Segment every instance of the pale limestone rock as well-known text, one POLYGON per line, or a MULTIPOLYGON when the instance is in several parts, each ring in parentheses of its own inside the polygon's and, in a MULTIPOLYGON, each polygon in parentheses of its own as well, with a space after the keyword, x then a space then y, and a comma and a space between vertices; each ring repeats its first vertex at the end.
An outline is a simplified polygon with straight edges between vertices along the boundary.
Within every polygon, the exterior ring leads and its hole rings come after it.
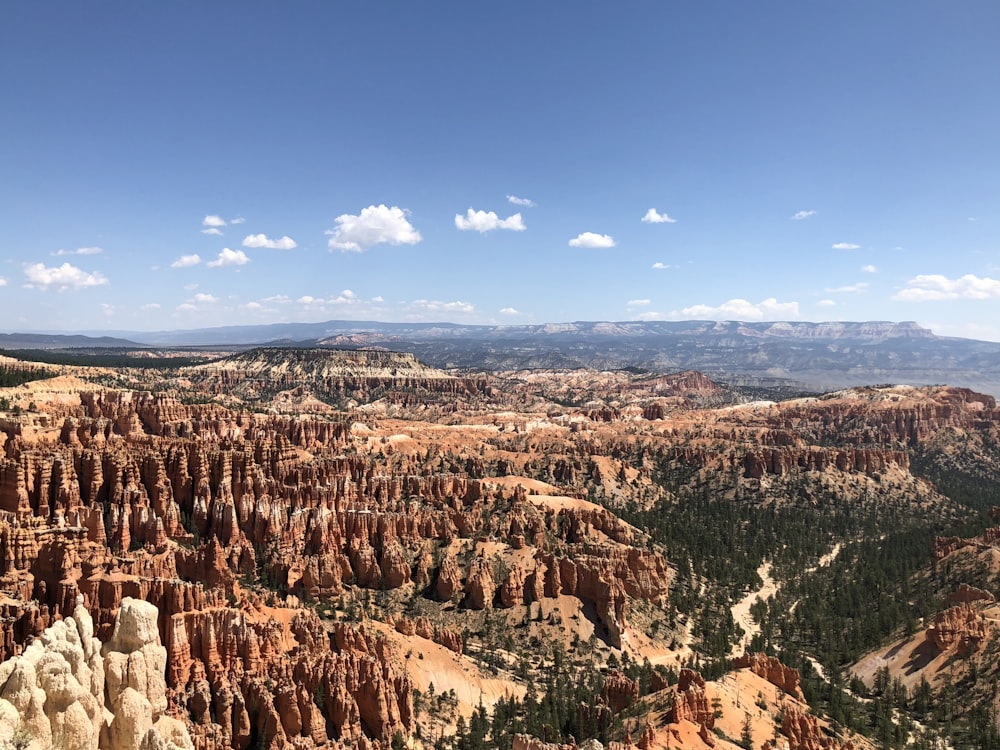
POLYGON ((159 633, 157 625, 158 611, 154 605, 144 601, 126 597, 122 601, 116 621, 111 641, 107 645, 108 649, 127 653, 137 650, 150 643, 159 643, 159 633))
POLYGON ((112 640, 103 648, 94 636, 93 621, 79 598, 72 617, 55 623, 18 656, 0 664, 0 748, 13 738, 15 732, 26 732, 31 738, 30 750, 194 750, 192 742, 183 723, 166 715, 166 649, 159 643, 156 608, 147 603, 126 598, 122 604, 112 640))
POLYGON ((152 709, 146 698, 133 688, 127 687, 122 690, 112 708, 114 719, 110 728, 110 743, 109 750, 136 750, 152 727, 151 713, 152 709))
POLYGON ((154 729, 164 740, 166 744, 167 750, 194 750, 194 745, 183 722, 171 717, 164 715, 157 720, 154 725, 154 729))
POLYGON ((144 696, 151 706, 153 720, 157 720, 167 707, 165 674, 167 658, 166 648, 161 645, 157 625, 157 611, 155 606, 143 601, 127 598, 122 601, 112 638, 104 647, 104 672, 108 702, 113 706, 122 690, 132 688, 144 696))

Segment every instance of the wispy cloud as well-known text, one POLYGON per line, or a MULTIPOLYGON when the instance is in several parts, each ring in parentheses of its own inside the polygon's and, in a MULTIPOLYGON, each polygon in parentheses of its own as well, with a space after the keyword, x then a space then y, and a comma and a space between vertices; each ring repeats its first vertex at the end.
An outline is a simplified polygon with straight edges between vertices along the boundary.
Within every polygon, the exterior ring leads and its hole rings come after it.
POLYGON ((1000 281, 987 277, 977 277, 971 273, 955 279, 951 279, 943 275, 919 275, 908 280, 905 287, 891 298, 896 301, 917 302, 954 300, 958 299, 979 300, 1000 298, 1000 281))
POLYGON ((140 310, 147 311, 159 310, 162 306, 158 303, 147 303, 140 306, 140 310))
POLYGON ((798 302, 781 302, 772 297, 755 304, 741 298, 735 298, 727 301, 718 306, 713 306, 702 304, 695 305, 671 312, 669 317, 676 319, 738 320, 745 321, 778 320, 794 319, 800 316, 798 302))
POLYGON ((329 250, 362 252, 376 245, 383 244, 399 245, 404 244, 418 244, 422 239, 420 233, 408 222, 406 210, 395 206, 389 207, 382 204, 362 209, 359 215, 344 214, 335 218, 336 226, 325 233, 332 238, 328 241, 329 250))
POLYGON ((874 265, 869 264, 861 267, 861 272, 867 273, 874 274, 878 272, 878 268, 874 265))
POLYGON ((475 312, 474 304, 462 301, 452 301, 448 302, 433 300, 418 299, 409 303, 412 309, 420 312, 439 313, 462 313, 467 314, 475 312))
POLYGON ((527 198, 523 198, 513 195, 506 195, 508 202, 514 205, 525 207, 535 207, 538 205, 532 200, 527 198))
POLYGON ((675 265, 666 264, 662 262, 655 262, 651 267, 652 269, 657 270, 664 270, 671 269, 679 267, 675 265))
POLYGON ((199 293, 195 294, 193 298, 194 302, 204 304, 210 304, 218 302, 218 298, 211 294, 207 293, 199 293))
POLYGON ((71 250, 60 249, 51 254, 55 256, 80 256, 95 255, 103 253, 103 249, 100 247, 94 246, 92 247, 84 247, 71 250))
POLYGON ((648 306, 652 303, 650 299, 634 299, 626 302, 627 307, 639 307, 648 306))
POLYGON ((170 268, 183 268, 192 267, 200 264, 202 261, 201 257, 197 254, 190 254, 181 256, 170 264, 170 268))
POLYGON ((861 246, 857 244, 846 242, 839 242, 832 245, 832 249, 841 250, 852 250, 859 249, 861 246))
POLYGON ((249 257, 241 250, 233 250, 229 248, 224 248, 217 257, 216 260, 208 262, 206 266, 210 268, 229 267, 242 266, 248 264, 250 261, 249 257))
POLYGON ((612 236, 605 234, 599 234, 591 232, 583 232, 576 237, 569 240, 569 246, 577 248, 611 248, 616 246, 616 243, 612 236))
POLYGON ((794 220, 799 221, 807 219, 819 213, 815 210, 800 210, 795 213, 791 218, 794 220))
POLYGON ((820 307, 831 307, 836 306, 836 302, 831 299, 820 299, 816 304, 820 307))
POLYGON ((99 272, 87 272, 66 262, 57 267, 48 267, 41 263, 28 264, 24 266, 24 272, 27 279, 25 287, 46 291, 51 290, 60 291, 75 290, 90 287, 105 285, 109 283, 107 278, 99 272))
POLYGON ((0 277, 0 287, 5 287, 8 283, 6 279, 2 277, 0 277))
POLYGON ((245 223, 246 219, 241 216, 238 216, 232 219, 228 222, 232 225, 239 225, 245 223))
POLYGON ((847 285, 831 288, 823 289, 827 293, 851 293, 855 294, 865 292, 869 288, 869 284, 866 282, 860 282, 852 285, 847 285))
POLYGON ((224 233, 221 230, 215 227, 211 227, 201 230, 203 234, 215 236, 220 236, 224 233))
POLYGON ((283 236, 277 239, 270 239, 264 234, 253 234, 245 237, 242 243, 243 247, 256 248, 263 248, 283 250, 290 250, 296 248, 297 244, 293 239, 288 236, 283 236))
POLYGON ((504 307, 499 310, 499 314, 510 316, 518 315, 520 314, 518 310, 512 307, 504 307))
POLYGON ((672 218, 666 213, 661 214, 654 208, 650 208, 642 218, 641 221, 645 223, 676 223, 677 220, 672 218))
POLYGON ((515 231, 524 231, 526 227, 519 212, 501 220, 498 215, 492 211, 473 210, 470 206, 465 216, 456 213, 454 220, 456 227, 463 231, 476 231, 484 233, 499 229, 515 231))

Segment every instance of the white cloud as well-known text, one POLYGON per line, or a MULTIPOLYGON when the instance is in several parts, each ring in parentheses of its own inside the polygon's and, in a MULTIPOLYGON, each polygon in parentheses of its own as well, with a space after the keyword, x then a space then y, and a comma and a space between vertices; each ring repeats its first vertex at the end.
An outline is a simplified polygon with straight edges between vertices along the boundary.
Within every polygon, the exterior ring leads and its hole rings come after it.
POLYGON ((207 267, 212 268, 236 266, 240 266, 245 265, 250 262, 249 257, 241 250, 233 250, 229 248, 224 248, 218 255, 216 260, 206 263, 207 267))
POLYGON ((651 267, 652 269, 657 270, 666 270, 668 269, 677 268, 677 266, 663 263, 661 262, 655 262, 651 267))
POLYGON ((893 296, 892 300, 912 302, 937 301, 959 299, 972 299, 976 300, 1000 298, 1000 281, 987 277, 980 278, 972 274, 968 274, 956 279, 950 279, 942 275, 919 275, 909 280, 905 288, 893 296))
POLYGON ((824 289, 825 293, 851 293, 855 294, 864 292, 868 289, 869 285, 867 282, 860 282, 856 284, 824 289))
POLYGON ((509 315, 511 316, 520 314, 518 310, 512 307, 505 307, 501 309, 500 308, 499 313, 503 315, 509 315))
POLYGON ((446 302, 433 300, 425 300, 421 299, 412 301, 410 304, 415 310, 437 313, 471 313, 475 311, 474 305, 470 303, 459 301, 446 302))
POLYGON ((224 233, 217 228, 213 227, 201 230, 203 234, 216 236, 220 236, 224 233))
POLYGON ((604 235, 591 232, 584 232, 569 241, 569 246, 577 248, 611 248, 616 246, 616 243, 612 236, 604 234, 604 235))
POLYGON ((238 216, 232 219, 228 222, 232 225, 239 225, 245 223, 246 219, 241 216, 238 216))
POLYGON ((63 291, 104 285, 108 283, 108 279, 99 272, 88 273, 66 262, 57 267, 48 267, 41 263, 25 265, 24 271, 28 281, 24 286, 45 291, 52 289, 63 291))
POLYGON ((159 310, 162 306, 158 303, 147 303, 140 306, 140 310, 159 310))
POLYGON ((504 229, 514 231, 524 231, 526 227, 520 213, 516 213, 505 219, 500 219, 496 212, 476 211, 470 207, 464 217, 457 213, 454 219, 456 227, 464 232, 472 230, 484 233, 498 229, 504 229))
POLYGON ((242 308, 247 310, 254 311, 258 311, 263 309, 263 305, 258 302, 252 301, 242 305, 242 308))
POLYGON ((115 309, 114 305, 107 303, 101 303, 100 308, 103 315, 107 317, 113 317, 115 314, 115 309))
POLYGON ((199 293, 193 296, 194 302, 199 303, 214 303, 218 301, 218 298, 211 294, 207 293, 199 293))
POLYGON ((359 215, 344 214, 335 218, 336 227, 325 232, 332 238, 328 242, 329 250, 362 252, 373 246, 380 244, 389 244, 394 245, 419 243, 422 239, 420 234, 407 220, 407 211, 395 206, 389 207, 382 204, 362 209, 359 215))
POLYGON ((820 299, 816 304, 821 307, 831 307, 836 306, 836 302, 831 299, 820 299))
POLYGON ((874 265, 869 264, 861 267, 861 271, 865 273, 869 273, 873 274, 878 272, 878 268, 874 265))
POLYGON ((8 283, 6 279, 2 277, 0 277, 0 287, 5 287, 8 283))
POLYGON ((774 320, 785 320, 799 317, 799 307, 798 302, 780 302, 773 298, 769 298, 755 304, 740 298, 735 298, 727 301, 716 307, 702 304, 690 306, 670 313, 670 318, 679 319, 740 320, 747 321, 774 320))
POLYGON ((386 300, 381 296, 374 296, 371 301, 377 303, 382 303, 386 300))
POLYGON ((202 225, 206 227, 211 227, 218 228, 227 226, 227 222, 218 215, 206 215, 202 221, 202 225))
POLYGON ((667 213, 661 214, 654 208, 650 208, 642 218, 641 221, 645 223, 676 223, 677 220, 673 219, 667 213))
POLYGON ((270 239, 264 234, 256 234, 245 237, 242 243, 243 247, 256 248, 263 248, 283 250, 290 250, 296 248, 297 244, 292 238, 285 236, 278 239, 270 239))
POLYGON ((800 210, 795 213, 791 218, 794 220, 802 220, 807 219, 817 214, 817 210, 800 210))
POLYGON ((172 268, 183 268, 195 266, 201 263, 202 260, 198 254, 191 254, 189 255, 183 255, 169 265, 172 268))
POLYGON ((179 312, 194 312, 198 310, 195 304, 189 303, 183 303, 178 305, 176 309, 179 312))
POLYGON ((832 249, 843 250, 852 250, 859 249, 861 246, 857 244, 845 242, 839 242, 832 245, 832 249))
POLYGON ((526 198, 521 198, 514 195, 506 195, 507 199, 510 204, 526 207, 536 207, 537 205, 533 200, 526 198))
POLYGON ((634 299, 629 301, 625 304, 630 307, 637 307, 648 306, 652 303, 650 299, 634 299))
POLYGON ((93 246, 95 247, 84 247, 73 250, 60 249, 53 253, 54 256, 80 256, 101 254, 104 250, 100 247, 93 246))

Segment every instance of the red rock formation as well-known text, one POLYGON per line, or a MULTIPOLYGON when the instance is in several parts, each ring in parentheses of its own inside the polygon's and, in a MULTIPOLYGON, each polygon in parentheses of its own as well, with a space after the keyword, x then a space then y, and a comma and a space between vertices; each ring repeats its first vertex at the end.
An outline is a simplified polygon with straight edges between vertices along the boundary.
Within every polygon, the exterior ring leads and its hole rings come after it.
POLYGON ((946 597, 946 604, 949 606, 965 603, 980 602, 991 603, 995 602, 995 598, 993 594, 987 591, 969 585, 965 583, 961 583, 956 590, 946 597))
POLYGON ((652 725, 648 722, 645 722, 637 747, 641 750, 653 750, 656 740, 656 733, 652 725))
POLYGON ((982 612, 970 603, 964 603, 952 607, 937 614, 934 623, 926 630, 926 637, 942 652, 953 648, 961 655, 966 655, 977 650, 986 638, 987 626, 982 612))
POLYGON ((685 720, 698 724, 705 730, 710 730, 714 728, 715 720, 714 711, 709 701, 705 687, 705 680, 696 672, 686 668, 681 670, 678 684, 674 688, 674 698, 673 703, 667 714, 667 718, 670 723, 678 723, 685 720))
POLYGON ((639 684, 620 672, 615 671, 608 674, 605 679, 601 695, 603 700, 615 713, 619 713, 638 699, 639 695, 639 684))
POLYGON ((747 669, 801 701, 806 701, 800 685, 800 676, 797 670, 784 665, 777 658, 768 656, 762 653, 746 654, 733 660, 732 665, 735 669, 747 669))
POLYGON ((493 598, 496 592, 496 585, 493 580, 493 568, 490 561, 478 556, 469 567, 469 576, 465 585, 465 604, 471 609, 486 609, 493 606, 493 598))
POLYGON ((768 740, 762 745, 762 750, 781 750, 787 746, 787 750, 857 750, 856 744, 851 741, 842 742, 837 739, 826 734, 816 717, 807 711, 792 704, 787 704, 784 708, 781 731, 784 736, 784 741, 768 740))

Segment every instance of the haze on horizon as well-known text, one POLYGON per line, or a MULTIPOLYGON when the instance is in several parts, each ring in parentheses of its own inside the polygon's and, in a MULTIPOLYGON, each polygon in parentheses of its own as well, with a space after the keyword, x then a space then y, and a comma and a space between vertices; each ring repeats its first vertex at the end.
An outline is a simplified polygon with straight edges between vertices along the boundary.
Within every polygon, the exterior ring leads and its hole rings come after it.
POLYGON ((820 7, 796 3, 687 5, 647 2, 618 6, 586 2, 567 8, 519 2, 499 6, 328 4, 293 7, 222 2, 202 5, 19 3, 6 8, 0 38, 4 114, 0 121, 0 331, 161 330, 334 319, 509 324, 594 320, 914 320, 940 334, 1000 341, 1000 4, 982 0, 950 5, 922 0, 903 5, 850 2, 820 7))

